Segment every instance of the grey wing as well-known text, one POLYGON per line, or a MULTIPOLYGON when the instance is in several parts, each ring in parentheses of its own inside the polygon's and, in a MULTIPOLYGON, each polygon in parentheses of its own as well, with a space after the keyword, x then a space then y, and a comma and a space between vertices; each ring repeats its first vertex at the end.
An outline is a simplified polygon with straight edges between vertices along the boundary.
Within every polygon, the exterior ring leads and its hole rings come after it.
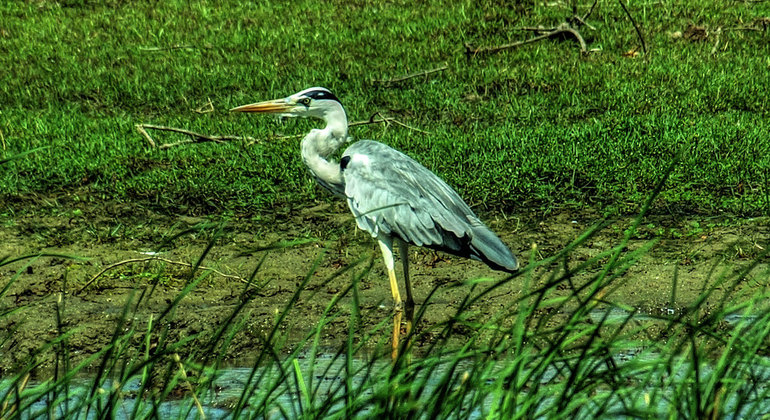
POLYGON ((383 144, 372 141, 362 140, 351 145, 343 154, 341 165, 347 200, 359 227, 376 237, 381 234, 398 237, 411 244, 438 249, 457 255, 483 261, 495 269, 514 271, 519 267, 516 259, 502 241, 483 224, 456 192, 437 176, 411 158, 383 144))

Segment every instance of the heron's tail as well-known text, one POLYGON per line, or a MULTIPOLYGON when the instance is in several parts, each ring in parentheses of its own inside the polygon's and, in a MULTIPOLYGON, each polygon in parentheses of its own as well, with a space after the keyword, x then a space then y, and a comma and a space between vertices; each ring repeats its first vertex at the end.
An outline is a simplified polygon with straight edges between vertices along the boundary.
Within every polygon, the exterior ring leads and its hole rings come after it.
POLYGON ((473 237, 470 244, 471 258, 484 262, 492 268, 500 271, 513 272, 519 268, 518 260, 504 243, 490 230, 482 224, 472 227, 473 233, 473 237))

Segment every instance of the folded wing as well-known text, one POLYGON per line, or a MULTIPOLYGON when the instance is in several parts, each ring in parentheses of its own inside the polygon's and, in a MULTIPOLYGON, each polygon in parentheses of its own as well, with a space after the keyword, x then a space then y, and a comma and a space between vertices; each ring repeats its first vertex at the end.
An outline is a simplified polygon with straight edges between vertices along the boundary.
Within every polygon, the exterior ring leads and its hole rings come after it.
POLYGON ((378 142, 363 140, 353 144, 344 152, 341 163, 345 195, 359 227, 376 237, 380 234, 397 237, 411 244, 437 249, 456 255, 481 261, 495 269, 512 272, 518 268, 518 262, 506 245, 482 223, 469 207, 450 186, 426 168, 406 155, 378 142))

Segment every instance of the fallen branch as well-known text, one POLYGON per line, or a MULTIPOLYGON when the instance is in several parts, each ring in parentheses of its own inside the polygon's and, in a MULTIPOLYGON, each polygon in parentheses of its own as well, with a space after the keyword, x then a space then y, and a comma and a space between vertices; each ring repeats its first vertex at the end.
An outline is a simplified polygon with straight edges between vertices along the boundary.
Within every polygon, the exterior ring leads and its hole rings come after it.
MULTIPOLYGON (((153 261, 159 261, 174 265, 178 265, 190 268, 194 268, 193 264, 179 261, 176 261, 156 256, 151 257, 131 259, 116 262, 106 267, 94 276, 83 286, 76 292, 77 295, 88 287, 108 271, 119 266, 134 263, 139 263, 153 261)), ((245 283, 249 283, 247 280, 239 276, 226 274, 210 267, 205 266, 197 266, 198 269, 206 271, 210 271, 224 278, 235 279, 245 283)))
POLYGON ((524 27, 516 28, 516 30, 535 32, 539 35, 553 30, 556 28, 546 28, 542 26, 539 26, 535 27, 524 27))
POLYGON ((493 47, 479 47, 475 48, 465 42, 466 55, 476 55, 482 53, 492 53, 507 49, 513 48, 561 35, 566 33, 572 35, 578 42, 580 46, 582 55, 589 52, 586 42, 578 30, 582 26, 586 26, 592 30, 596 29, 585 21, 593 12, 599 0, 594 0, 590 8, 582 17, 578 15, 576 5, 574 5, 572 17, 555 27, 547 29, 542 27, 528 27, 520 28, 520 30, 531 31, 538 33, 535 37, 526 40, 493 47))
POLYGON ((374 124, 385 123, 387 124, 392 123, 396 124, 407 129, 419 132, 423 134, 430 135, 431 133, 408 125, 394 118, 390 117, 386 117, 382 116, 379 112, 375 112, 377 113, 372 114, 368 120, 364 120, 352 122, 348 124, 349 127, 374 124), (377 115, 381 117, 380 119, 376 119, 377 115))
POLYGON ((557 27, 550 31, 543 34, 523 41, 519 41, 498 46, 486 47, 474 47, 467 43, 464 44, 466 51, 466 55, 474 55, 493 53, 503 50, 517 47, 536 42, 564 34, 570 34, 578 41, 582 54, 587 54, 588 51, 586 43, 581 34, 567 23, 562 23, 557 27))
POLYGON ((135 127, 139 133, 143 135, 148 142, 152 148, 156 148, 157 146, 153 139, 145 129, 142 124, 136 124, 135 127))
MULTIPOLYGON (((592 30, 596 30, 596 28, 586 22, 595 9, 595 8, 599 0, 594 0, 588 11, 581 17, 577 13, 577 5, 573 4, 573 16, 567 19, 568 26, 575 29, 579 29, 580 27, 585 26, 592 30)), ((519 30, 532 31, 541 34, 553 31, 559 28, 559 26, 550 28, 546 28, 542 26, 536 27, 526 27, 518 28, 519 30)))
POLYGON ((196 45, 184 45, 176 44, 178 45, 173 45, 165 47, 140 47, 139 50, 146 52, 156 52, 173 50, 182 49, 191 49, 206 48, 210 48, 205 46, 203 47, 196 45))
POLYGON ((755 19, 747 26, 735 27, 725 28, 725 30, 750 31, 766 31, 770 26, 770 17, 761 17, 755 19))
POLYGON ((578 23, 578 28, 580 25, 584 25, 588 27, 592 30, 596 30, 597 29, 586 22, 586 21, 593 12, 599 0, 595 0, 591 6, 585 15, 584 14, 581 18, 578 14, 577 16, 576 9, 570 21, 578 23))
POLYGON ((412 78, 419 77, 423 77, 433 73, 443 71, 448 69, 448 65, 446 65, 432 69, 421 71, 390 79, 375 79, 371 82, 376 83, 388 85, 404 81, 412 78))
POLYGON ((192 111, 201 114, 210 113, 214 111, 214 107, 212 102, 210 98, 207 98, 208 102, 204 105, 192 111))
POLYGON ((246 140, 256 142, 257 140, 251 137, 227 136, 210 136, 183 129, 170 127, 147 124, 137 124, 135 127, 139 133, 143 135, 152 148, 165 149, 185 144, 210 142, 221 143, 228 141, 239 140, 246 140), (189 135, 190 139, 167 144, 161 144, 159 147, 146 130, 146 129, 173 132, 189 135))
POLYGON ((644 52, 646 56, 647 50, 646 43, 643 36, 641 31, 636 22, 628 10, 623 0, 618 0, 619 3, 629 19, 632 23, 640 40, 643 52, 644 52))
MULTIPOLYGON (((277 140, 297 138, 303 137, 303 135, 297 135, 277 136, 266 139, 258 139, 251 137, 229 136, 214 136, 206 135, 184 129, 148 124, 136 124, 135 127, 139 133, 143 136, 152 148, 166 149, 186 144, 210 142, 221 143, 229 141, 248 141, 247 146, 267 140, 277 140), (158 145, 147 131, 147 129, 179 133, 190 137, 190 139, 158 145)), ((388 124, 393 123, 408 129, 425 134, 430 134, 429 132, 410 126, 392 117, 384 117, 378 112, 371 116, 368 120, 357 121, 349 123, 349 127, 363 125, 384 123, 388 124), (380 116, 380 119, 376 119, 375 116, 380 116)))
MULTIPOLYGON (((430 134, 429 132, 410 126, 392 117, 383 117, 379 112, 375 112, 368 120, 361 120, 348 123, 348 127, 383 123, 388 124, 393 123, 402 127, 425 134, 430 134), (377 120, 376 116, 382 117, 377 120)), ((271 137, 265 140, 267 141, 272 140, 281 140, 305 137, 301 134, 299 135, 288 135, 271 137)), ((257 140, 247 143, 247 147, 258 141, 257 140)))
MULTIPOLYGON (((573 6, 573 16, 558 26, 539 35, 529 39, 498 46, 488 47, 474 47, 467 43, 464 44, 466 51, 466 55, 475 55, 485 53, 492 53, 507 49, 513 48, 532 43, 564 34, 570 34, 577 40, 581 48, 581 53, 586 54, 589 52, 586 43, 584 39, 578 30, 582 26, 586 26, 592 29, 596 29, 586 23, 586 19, 592 14, 599 0, 594 0, 587 13, 583 17, 577 15, 577 8, 573 6)), ((647 53, 647 45, 641 30, 639 26, 632 16, 623 0, 617 0, 621 7, 631 22, 640 40, 642 49, 645 54, 647 53)), ((538 33, 547 30, 539 28, 526 27, 521 29, 538 33)))
POLYGON ((720 43, 720 36, 722 32, 721 27, 718 27, 715 32, 716 33, 716 37, 715 42, 712 48, 711 53, 712 55, 716 53, 719 45, 720 43))
POLYGON ((300 134, 298 135, 281 135, 273 136, 263 139, 252 139, 250 142, 246 143, 246 147, 251 146, 256 143, 264 142, 268 141, 277 140, 294 139, 304 137, 304 135, 300 134))

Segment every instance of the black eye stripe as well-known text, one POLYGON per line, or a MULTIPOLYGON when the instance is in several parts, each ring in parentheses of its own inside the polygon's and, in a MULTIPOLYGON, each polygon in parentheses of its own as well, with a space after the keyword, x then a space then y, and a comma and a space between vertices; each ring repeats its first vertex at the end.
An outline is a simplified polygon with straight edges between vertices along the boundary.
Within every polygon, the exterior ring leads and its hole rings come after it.
POLYGON ((350 156, 343 156, 341 160, 340 159, 340 164, 341 170, 345 170, 349 163, 351 159, 350 156))
POLYGON ((332 93, 328 91, 324 90, 313 90, 305 94, 306 97, 311 98, 315 100, 332 100, 340 102, 338 98, 332 93))

